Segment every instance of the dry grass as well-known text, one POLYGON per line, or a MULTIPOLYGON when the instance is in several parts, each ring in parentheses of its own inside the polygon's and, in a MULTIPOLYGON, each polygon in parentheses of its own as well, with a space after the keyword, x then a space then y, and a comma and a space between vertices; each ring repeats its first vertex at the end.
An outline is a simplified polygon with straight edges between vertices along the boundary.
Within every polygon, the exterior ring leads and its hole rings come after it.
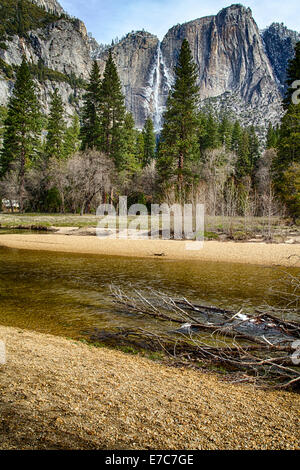
POLYGON ((142 358, 104 349, 98 349, 61 338, 4 327, 0 327, 0 339, 7 341, 8 363, 0 368, 1 413, 0 430, 0 449, 216 449, 299 449, 300 435, 299 422, 300 396, 286 392, 257 390, 248 385, 239 386, 221 382, 215 375, 169 368, 142 358))
POLYGON ((16 227, 20 226, 29 227, 33 225, 40 226, 49 227, 53 226, 62 227, 97 227, 97 219, 95 215, 85 215, 83 216, 71 214, 38 214, 34 213, 30 214, 22 214, 0 213, 0 226, 9 228, 10 227, 16 227))
MULTIPOLYGON (((234 238, 235 234, 242 234, 248 239, 257 235, 263 237, 271 237, 276 241, 281 238, 288 237, 291 233, 295 236, 300 236, 300 228, 296 226, 292 227, 283 220, 278 217, 272 217, 269 219, 266 217, 241 217, 209 216, 205 216, 205 229, 207 237, 213 239, 217 238, 223 234, 234 238)), ((0 226, 6 228, 39 226, 48 227, 76 227, 80 228, 89 227, 96 227, 98 222, 98 218, 92 214, 81 216, 77 214, 40 214, 36 213, 28 214, 22 214, 0 213, 0 226)), ((150 217, 143 217, 141 227, 144 229, 149 229, 150 223, 150 217)), ((134 217, 128 217, 128 222, 134 220, 134 217)))

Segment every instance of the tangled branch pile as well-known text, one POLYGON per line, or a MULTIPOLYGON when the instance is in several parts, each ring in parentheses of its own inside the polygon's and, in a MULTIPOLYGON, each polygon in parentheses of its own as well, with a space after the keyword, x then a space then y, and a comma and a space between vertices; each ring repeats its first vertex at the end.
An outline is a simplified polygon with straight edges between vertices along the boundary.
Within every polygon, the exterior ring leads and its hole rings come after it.
POLYGON ((174 299, 160 292, 150 290, 146 293, 136 290, 129 294, 117 287, 111 285, 111 292, 115 303, 122 312, 130 313, 143 317, 147 316, 159 322, 167 322, 171 328, 157 333, 141 329, 133 330, 120 329, 115 333, 110 333, 110 338, 121 339, 126 339, 128 343, 135 344, 152 350, 163 351, 174 358, 177 362, 195 366, 203 361, 221 365, 231 371, 239 371, 238 380, 269 381, 279 387, 300 386, 300 369, 296 363, 295 344, 300 338, 300 323, 293 321, 286 321, 268 313, 261 313, 255 316, 244 315, 242 311, 235 313, 217 308, 194 304, 185 299, 174 299))

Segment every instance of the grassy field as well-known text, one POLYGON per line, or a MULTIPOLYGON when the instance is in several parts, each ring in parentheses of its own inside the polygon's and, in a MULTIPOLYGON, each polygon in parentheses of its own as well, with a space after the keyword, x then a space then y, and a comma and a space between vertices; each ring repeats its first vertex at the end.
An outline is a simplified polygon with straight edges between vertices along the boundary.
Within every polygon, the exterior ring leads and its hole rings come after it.
MULTIPOLYGON (((238 217, 206 216, 205 221, 205 237, 208 239, 222 240, 229 239, 240 241, 252 239, 258 239, 271 240, 277 242, 283 242, 289 238, 297 239, 300 235, 300 226, 291 226, 284 220, 277 217, 268 218, 266 217, 238 217)), ((71 227, 80 229, 89 228, 96 228, 99 219, 94 215, 86 215, 82 216, 74 214, 37 214, 33 213, 23 214, 0 213, 0 228, 13 229, 49 229, 52 227, 71 227)), ((146 230, 150 225, 150 217, 143 217, 141 228, 146 230)), ((135 217, 128 217, 128 223, 133 221, 135 217)))

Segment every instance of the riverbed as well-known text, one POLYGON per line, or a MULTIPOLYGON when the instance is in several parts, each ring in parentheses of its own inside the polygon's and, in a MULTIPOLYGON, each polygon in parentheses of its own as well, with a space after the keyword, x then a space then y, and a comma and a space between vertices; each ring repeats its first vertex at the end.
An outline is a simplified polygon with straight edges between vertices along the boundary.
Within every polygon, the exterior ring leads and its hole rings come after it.
POLYGON ((286 272, 296 276, 299 272, 298 268, 279 268, 229 263, 203 261, 158 259, 145 259, 86 254, 60 253, 2 248, 0 250, 0 321, 2 325, 11 326, 78 339, 87 338, 92 330, 118 327, 135 328, 139 327, 154 329, 160 327, 155 321, 120 312, 113 303, 110 294, 110 285, 114 284, 128 291, 134 288, 141 289, 156 289, 175 297, 185 297, 193 301, 229 309, 236 312, 242 309, 246 313, 254 313, 256 309, 265 304, 276 306, 282 305, 282 299, 276 295, 275 290, 282 287, 281 282, 286 272))

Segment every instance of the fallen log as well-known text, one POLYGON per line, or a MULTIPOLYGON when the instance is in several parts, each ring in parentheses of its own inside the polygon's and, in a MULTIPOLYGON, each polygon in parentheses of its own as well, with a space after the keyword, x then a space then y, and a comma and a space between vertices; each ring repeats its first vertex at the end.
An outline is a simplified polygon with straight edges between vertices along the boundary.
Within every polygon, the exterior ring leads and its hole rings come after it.
POLYGON ((167 333, 162 331, 158 333, 139 329, 135 330, 118 329, 110 338, 119 341, 125 341, 129 344, 155 351, 162 351, 173 358, 176 362, 193 365, 202 360, 224 365, 230 369, 246 371, 249 376, 267 379, 276 379, 276 384, 282 386, 299 385, 300 371, 294 363, 292 359, 295 349, 292 344, 300 337, 300 324, 296 322, 285 321, 268 313, 261 313, 255 316, 243 315, 241 311, 236 313, 214 307, 193 304, 186 299, 174 299, 162 293, 150 290, 146 293, 136 290, 129 294, 116 287, 111 285, 111 293, 115 304, 125 312, 144 317, 148 316, 154 319, 169 323, 171 328, 167 333), (202 332, 208 333, 208 338, 201 337, 202 332), (231 344, 225 341, 225 338, 231 338, 231 344), (174 325, 179 324, 180 328, 174 329, 174 325), (241 344, 241 339, 245 344, 241 344))

